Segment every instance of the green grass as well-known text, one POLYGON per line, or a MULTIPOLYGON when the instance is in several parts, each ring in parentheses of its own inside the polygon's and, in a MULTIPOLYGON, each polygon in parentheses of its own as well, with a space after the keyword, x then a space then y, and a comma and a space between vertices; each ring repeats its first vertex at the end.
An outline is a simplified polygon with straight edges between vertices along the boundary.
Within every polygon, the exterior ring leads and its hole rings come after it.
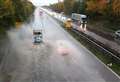
POLYGON ((0 37, 2 34, 2 36, 6 34, 6 30, 2 27, 0 27, 0 37))
POLYGON ((120 29, 120 23, 115 22, 111 22, 107 20, 96 20, 98 21, 94 20, 89 20, 88 23, 89 26, 90 24, 91 28, 97 29, 95 30, 100 30, 104 32, 109 32, 112 33, 110 32, 114 33, 115 31, 120 29))

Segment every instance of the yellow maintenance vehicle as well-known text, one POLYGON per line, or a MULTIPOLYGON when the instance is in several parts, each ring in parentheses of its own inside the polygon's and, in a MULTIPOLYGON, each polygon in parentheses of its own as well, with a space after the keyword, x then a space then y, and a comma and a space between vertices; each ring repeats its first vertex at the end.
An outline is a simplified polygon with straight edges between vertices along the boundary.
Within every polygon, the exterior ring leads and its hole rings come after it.
POLYGON ((72 28, 72 20, 69 18, 64 22, 65 28, 70 29, 72 28))

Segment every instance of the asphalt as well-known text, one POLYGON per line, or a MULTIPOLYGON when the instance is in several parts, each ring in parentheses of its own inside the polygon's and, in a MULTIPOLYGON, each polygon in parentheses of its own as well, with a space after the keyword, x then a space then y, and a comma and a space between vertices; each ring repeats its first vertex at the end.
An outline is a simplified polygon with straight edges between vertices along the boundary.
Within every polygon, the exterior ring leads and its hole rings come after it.
POLYGON ((102 63, 87 49, 81 44, 77 41, 68 33, 53 19, 48 15, 44 13, 43 17, 40 17, 39 12, 40 8, 37 8, 34 14, 34 18, 32 16, 30 22, 27 22, 15 29, 11 29, 8 33, 8 40, 4 42, 7 43, 3 46, 5 47, 0 48, 1 52, 5 55, 4 56, 0 65, 0 82, 120 82, 120 81, 119 77, 110 70, 102 63), (43 43, 37 45, 33 43, 33 35, 32 33, 34 29, 43 29, 43 43))

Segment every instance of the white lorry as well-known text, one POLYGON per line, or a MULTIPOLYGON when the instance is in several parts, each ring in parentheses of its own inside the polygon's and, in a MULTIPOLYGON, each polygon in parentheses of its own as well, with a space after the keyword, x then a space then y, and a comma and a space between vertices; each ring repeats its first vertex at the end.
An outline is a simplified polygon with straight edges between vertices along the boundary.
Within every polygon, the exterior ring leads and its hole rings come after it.
POLYGON ((86 31, 87 21, 87 16, 82 14, 72 13, 72 16, 71 17, 73 22, 79 26, 81 28, 74 28, 80 31, 86 32, 84 31, 86 31))

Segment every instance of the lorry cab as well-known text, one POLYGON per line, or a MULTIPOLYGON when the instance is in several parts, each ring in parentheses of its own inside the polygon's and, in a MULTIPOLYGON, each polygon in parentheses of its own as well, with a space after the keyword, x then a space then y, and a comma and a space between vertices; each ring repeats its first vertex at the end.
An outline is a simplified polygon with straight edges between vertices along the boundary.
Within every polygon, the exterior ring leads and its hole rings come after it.
POLYGON ((42 29, 38 30, 33 30, 33 35, 34 43, 40 43, 44 40, 43 39, 42 29))

